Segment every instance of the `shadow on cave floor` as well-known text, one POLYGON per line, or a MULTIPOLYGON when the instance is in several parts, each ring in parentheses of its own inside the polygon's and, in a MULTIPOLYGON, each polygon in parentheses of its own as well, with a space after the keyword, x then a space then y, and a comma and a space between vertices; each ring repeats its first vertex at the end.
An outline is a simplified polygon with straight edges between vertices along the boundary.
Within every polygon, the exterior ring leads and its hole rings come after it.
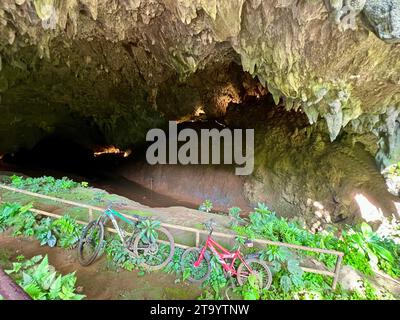
POLYGON ((14 173, 19 173, 31 177, 52 176, 56 178, 61 178, 66 176, 78 182, 86 181, 93 187, 103 189, 110 193, 116 194, 150 207, 162 207, 183 206, 188 208, 197 209, 199 204, 194 203, 173 197, 167 196, 142 186, 119 175, 114 172, 119 165, 126 160, 119 155, 115 154, 106 154, 99 157, 93 157, 93 151, 83 148, 78 144, 68 141, 64 141, 56 139, 48 139, 43 141, 30 151, 22 151, 12 154, 5 155, 0 162, 0 170, 3 174, 10 175, 14 173))

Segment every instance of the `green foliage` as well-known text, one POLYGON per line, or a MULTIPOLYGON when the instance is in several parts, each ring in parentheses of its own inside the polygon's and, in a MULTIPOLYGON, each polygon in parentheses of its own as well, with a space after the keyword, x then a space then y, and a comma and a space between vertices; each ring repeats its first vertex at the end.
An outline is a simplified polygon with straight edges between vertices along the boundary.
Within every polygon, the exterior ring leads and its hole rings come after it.
POLYGON ((183 249, 179 248, 176 247, 175 250, 174 254, 172 258, 172 259, 163 270, 164 272, 169 273, 173 273, 177 275, 179 275, 181 272, 181 257, 184 251, 183 249))
POLYGON ((388 173, 392 175, 399 176, 400 176, 400 162, 399 162, 395 164, 390 166, 388 169, 388 173))
POLYGON ((229 209, 229 215, 231 219, 230 222, 230 226, 233 227, 240 225, 244 225, 246 222, 247 221, 240 217, 240 215, 241 209, 237 207, 233 207, 229 209))
POLYGON ((206 199, 201 205, 200 205, 198 210, 205 212, 211 212, 211 211, 213 208, 213 204, 211 200, 206 199))
POLYGON ((212 272, 210 273, 210 277, 205 281, 204 285, 208 285, 214 290, 215 298, 216 299, 222 299, 221 290, 227 286, 228 282, 227 278, 220 263, 218 261, 216 257, 212 256, 210 260, 211 268, 212 272))
POLYGON ((53 194, 58 193, 63 191, 67 191, 79 186, 79 183, 73 181, 64 176, 62 179, 57 179, 53 177, 49 176, 45 176, 37 178, 24 178, 20 176, 14 175, 10 177, 10 183, 13 187, 39 193, 46 194, 53 194))
POLYGON ((80 235, 82 231, 82 227, 72 218, 68 215, 64 215, 61 219, 55 220, 52 224, 53 228, 53 232, 59 240, 59 245, 64 248, 71 248, 75 246, 79 240, 80 235))
MULTIPOLYGON (((233 225, 232 229, 241 237, 260 238, 276 241, 313 247, 342 251, 344 255, 343 263, 351 266, 367 275, 373 274, 372 266, 376 266, 390 275, 396 277, 400 277, 400 246, 391 239, 381 237, 372 231, 371 227, 365 223, 355 227, 346 226, 338 238, 335 234, 336 229, 313 234, 297 223, 284 218, 280 218, 264 204, 260 203, 249 216, 250 222, 244 226, 233 225)), ((305 275, 299 265, 299 259, 285 248, 272 247, 261 252, 261 258, 268 261, 273 275, 273 284, 268 293, 264 293, 264 298, 295 298, 294 293, 299 298, 310 295, 315 298, 319 295, 324 298, 340 298, 345 295, 342 293, 329 296, 326 290, 331 285, 320 279, 315 286, 308 280, 304 282, 305 275)), ((333 268, 336 260, 335 256, 308 252, 306 255, 312 256, 325 263, 328 267, 333 268)))
POLYGON ((129 271, 139 268, 140 258, 133 258, 123 245, 120 240, 116 235, 107 239, 107 243, 105 247, 105 253, 107 254, 107 258, 114 263, 117 267, 125 269, 129 271))
POLYGON ((36 256, 31 259, 26 261, 13 263, 13 268, 10 270, 5 270, 5 272, 13 276, 21 287, 35 300, 81 300, 86 296, 75 293, 75 288, 76 280, 75 273, 71 273, 64 276, 57 273, 52 266, 49 266, 47 254, 43 259, 42 256, 36 256))
POLYGON ((40 246, 47 245, 54 248, 55 244, 56 246, 57 240, 53 232, 53 220, 50 218, 43 218, 35 229, 35 234, 36 238, 40 241, 40 246))
POLYGON ((285 294, 294 288, 300 288, 303 284, 303 270, 301 269, 299 261, 295 255, 286 247, 281 247, 273 246, 269 249, 263 251, 260 255, 260 259, 266 260, 270 262, 271 270, 273 277, 280 279, 280 286, 285 294))
POLYGON ((140 235, 143 242, 148 243, 153 243, 157 240, 158 236, 158 232, 157 231, 160 227, 161 226, 161 222, 156 220, 147 219, 140 221, 137 225, 137 227, 140 231, 140 235))
POLYGON ((86 188, 89 186, 89 183, 85 181, 82 181, 81 183, 81 187, 86 188))
POLYGON ((223 289, 225 289, 229 281, 226 276, 221 265, 213 255, 210 260, 211 267, 211 271, 210 276, 202 285, 204 292, 199 299, 204 300, 220 300, 224 299, 223 293, 223 289))
POLYGON ((0 231, 3 231, 9 227, 11 218, 15 216, 19 212, 20 206, 16 204, 12 204, 7 203, 0 205, 0 231))
POLYGON ((260 294, 261 290, 260 285, 260 281, 258 281, 258 278, 254 275, 252 274, 248 277, 247 281, 242 288, 241 292, 244 300, 259 300, 261 295, 260 294))
POLYGON ((0 230, 4 230, 9 227, 13 227, 13 235, 16 236, 20 235, 31 236, 34 234, 35 216, 28 210, 32 207, 30 204, 25 206, 20 206, 15 204, 11 204, 5 203, 0 208, 0 230))
POLYGON ((25 206, 21 206, 17 204, 11 204, 7 203, 0 206, 0 231, 12 227, 14 236, 22 235, 27 236, 35 236, 40 241, 41 245, 48 245, 52 247, 57 244, 64 248, 71 248, 75 246, 79 239, 82 228, 74 219, 67 215, 57 220, 53 220, 49 218, 45 218, 38 221, 35 216, 30 210, 32 206, 29 204, 25 206))

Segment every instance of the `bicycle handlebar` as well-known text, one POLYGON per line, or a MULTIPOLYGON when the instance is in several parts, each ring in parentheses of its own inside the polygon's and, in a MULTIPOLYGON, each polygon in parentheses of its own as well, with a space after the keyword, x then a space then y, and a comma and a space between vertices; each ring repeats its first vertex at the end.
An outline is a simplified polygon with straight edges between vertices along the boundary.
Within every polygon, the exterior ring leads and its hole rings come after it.
POLYGON ((213 220, 215 219, 210 218, 212 219, 210 219, 203 223, 203 224, 206 228, 207 229, 208 229, 211 233, 216 225, 217 227, 217 223, 213 220))
POLYGON ((136 214, 133 214, 129 215, 141 221, 143 221, 149 219, 148 217, 144 217, 136 214))

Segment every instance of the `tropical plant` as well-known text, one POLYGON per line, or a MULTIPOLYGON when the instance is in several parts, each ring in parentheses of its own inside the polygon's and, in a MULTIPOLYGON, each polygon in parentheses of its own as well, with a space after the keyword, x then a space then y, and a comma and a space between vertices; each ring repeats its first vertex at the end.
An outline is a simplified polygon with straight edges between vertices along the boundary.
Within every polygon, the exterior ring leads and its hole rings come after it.
POLYGON ((241 294, 242 294, 244 300, 259 300, 261 295, 260 291, 261 293, 260 282, 256 276, 257 275, 250 274, 247 281, 243 286, 241 290, 241 294))
POLYGON ((171 260, 163 270, 163 271, 167 273, 171 273, 180 274, 182 269, 181 266, 181 257, 184 251, 183 249, 179 248, 175 248, 175 251, 173 256, 171 260))
POLYGON ((199 210, 205 212, 211 212, 211 211, 213 208, 213 202, 212 204, 211 200, 206 199, 199 207, 199 210))
POLYGON ((275 278, 279 278, 280 285, 283 291, 287 294, 293 287, 301 287, 303 284, 303 271, 300 265, 299 261, 296 257, 288 248, 284 247, 278 247, 274 246, 267 250, 264 250, 260 255, 260 259, 271 261, 271 271, 275 278))
POLYGON ((240 217, 240 215, 241 209, 237 207, 233 207, 229 209, 229 215, 231 219, 230 222, 230 226, 232 227, 246 224, 246 220, 240 217))
POLYGON ((47 254, 44 258, 41 256, 36 256, 26 261, 13 263, 13 268, 10 270, 5 270, 5 272, 13 276, 21 287, 35 300, 82 300, 85 296, 77 293, 75 288, 76 280, 75 273, 71 273, 64 276, 56 272, 53 267, 49 265, 47 254))
POLYGON ((400 275, 400 270, 397 263, 398 257, 395 245, 386 239, 380 238, 372 229, 368 224, 364 222, 356 230, 350 229, 342 233, 344 245, 341 246, 343 250, 356 252, 360 255, 368 259, 370 264, 374 267, 380 267, 391 274, 396 275, 400 275))
POLYGON ((32 206, 29 204, 25 206, 21 206, 14 204, 10 204, 6 203, 0 207, 0 229, 4 230, 5 229, 11 227, 13 228, 13 235, 17 236, 18 235, 32 236, 34 233, 35 217, 29 210, 32 206))
POLYGON ((53 233, 53 222, 51 218, 45 218, 40 221, 40 222, 35 229, 35 236, 40 242, 40 246, 47 245, 53 247, 56 245, 57 241, 56 237, 53 233))
POLYGON ((138 267, 137 259, 134 259, 129 253, 121 242, 120 239, 115 236, 109 238, 105 247, 105 251, 109 260, 113 262, 116 266, 130 271, 138 267))
POLYGON ((157 230, 161 227, 161 222, 156 220, 147 219, 140 221, 137 225, 137 227, 140 231, 140 235, 143 242, 148 243, 154 243, 158 238, 158 234, 157 230))
POLYGON ((14 175, 10 177, 10 182, 12 186, 19 189, 23 189, 28 190, 32 192, 45 193, 43 194, 56 193, 63 191, 67 191, 80 185, 64 176, 62 179, 57 179, 53 177, 49 176, 45 176, 36 178, 29 178, 31 177, 25 178, 20 176, 14 175))
POLYGON ((82 229, 81 225, 80 225, 72 218, 68 215, 64 215, 63 217, 53 222, 53 231, 56 235, 59 240, 59 245, 64 248, 69 248, 74 247, 77 243, 79 239, 82 229))

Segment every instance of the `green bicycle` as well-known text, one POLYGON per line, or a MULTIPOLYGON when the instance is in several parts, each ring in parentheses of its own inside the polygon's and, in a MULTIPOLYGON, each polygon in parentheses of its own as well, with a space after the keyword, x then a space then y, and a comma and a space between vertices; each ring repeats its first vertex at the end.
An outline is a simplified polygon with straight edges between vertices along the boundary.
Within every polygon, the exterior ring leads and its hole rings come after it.
POLYGON ((78 259, 81 265, 87 266, 93 263, 97 258, 104 243, 104 233, 106 224, 110 220, 125 248, 133 258, 141 257, 139 264, 149 271, 159 270, 167 265, 171 260, 174 254, 174 250, 175 246, 173 237, 167 229, 161 227, 160 222, 137 215, 131 215, 138 221, 132 221, 113 209, 109 206, 99 218, 90 222, 82 232, 77 249, 78 251, 78 259), (129 235, 118 225, 117 218, 132 226, 134 231, 129 235))

